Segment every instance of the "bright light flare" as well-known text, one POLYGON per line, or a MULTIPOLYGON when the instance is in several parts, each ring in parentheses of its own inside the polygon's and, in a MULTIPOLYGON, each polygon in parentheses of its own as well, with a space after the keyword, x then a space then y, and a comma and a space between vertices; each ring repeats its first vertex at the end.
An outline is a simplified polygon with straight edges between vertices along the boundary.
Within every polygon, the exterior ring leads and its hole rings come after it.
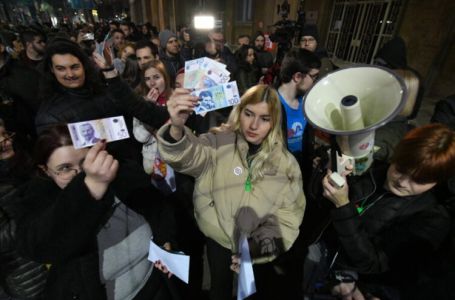
POLYGON ((215 18, 212 16, 195 16, 194 19, 194 23, 195 29, 213 29, 215 25, 215 18))

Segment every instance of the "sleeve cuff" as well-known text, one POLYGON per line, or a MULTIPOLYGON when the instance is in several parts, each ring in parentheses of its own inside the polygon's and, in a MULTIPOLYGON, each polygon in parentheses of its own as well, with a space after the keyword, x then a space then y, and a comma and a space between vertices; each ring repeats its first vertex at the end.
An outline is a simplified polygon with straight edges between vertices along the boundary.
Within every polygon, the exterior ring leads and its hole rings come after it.
POLYGON ((168 126, 164 132, 163 135, 163 139, 168 142, 173 144, 179 142, 171 136, 170 131, 171 126, 168 126))
POLYGON ((106 79, 105 78, 106 85, 109 86, 114 86, 121 83, 122 81, 120 77, 121 76, 117 76, 112 78, 106 79))
POLYGON ((358 215, 358 213, 354 203, 350 202, 349 203, 345 205, 338 208, 335 208, 331 210, 331 214, 333 221, 341 221, 352 218, 358 215))

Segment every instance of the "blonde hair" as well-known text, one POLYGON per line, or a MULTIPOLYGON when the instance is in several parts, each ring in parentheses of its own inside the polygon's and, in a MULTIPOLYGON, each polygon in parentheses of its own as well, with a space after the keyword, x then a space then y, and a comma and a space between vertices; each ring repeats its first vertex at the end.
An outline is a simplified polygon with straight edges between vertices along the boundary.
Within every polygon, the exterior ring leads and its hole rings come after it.
POLYGON ((419 90, 419 78, 410 70, 400 69, 396 69, 398 70, 394 70, 403 80, 406 86, 407 91, 407 95, 405 105, 403 109, 400 113, 400 116, 409 117, 412 113, 415 105, 419 90))
POLYGON ((129 47, 133 49, 134 52, 136 50, 135 43, 129 42, 125 42, 124 44, 119 47, 119 52, 118 50, 117 57, 120 58, 121 58, 122 54, 125 49, 129 47))
POLYGON ((230 114, 227 125, 226 123, 217 128, 215 128, 210 132, 220 132, 230 130, 242 135, 241 129, 240 118, 243 111, 247 105, 252 105, 265 102, 268 106, 270 116, 271 128, 264 140, 263 140, 259 149, 252 157, 250 168, 250 174, 252 183, 264 177, 264 170, 265 164, 270 157, 270 155, 277 147, 284 155, 288 156, 283 141, 283 135, 281 127, 281 121, 282 117, 281 104, 277 92, 270 86, 261 84, 252 87, 245 92, 241 98, 240 104, 234 107, 234 108, 230 114))

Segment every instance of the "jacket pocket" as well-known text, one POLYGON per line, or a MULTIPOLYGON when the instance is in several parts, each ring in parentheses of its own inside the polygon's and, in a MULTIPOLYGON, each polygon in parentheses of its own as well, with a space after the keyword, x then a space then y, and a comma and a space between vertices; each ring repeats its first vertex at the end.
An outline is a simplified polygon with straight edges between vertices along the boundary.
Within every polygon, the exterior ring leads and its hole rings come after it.
POLYGON ((195 195, 194 206, 195 212, 198 217, 200 217, 206 212, 210 209, 214 209, 215 205, 214 200, 211 198, 206 197, 196 194, 195 195))

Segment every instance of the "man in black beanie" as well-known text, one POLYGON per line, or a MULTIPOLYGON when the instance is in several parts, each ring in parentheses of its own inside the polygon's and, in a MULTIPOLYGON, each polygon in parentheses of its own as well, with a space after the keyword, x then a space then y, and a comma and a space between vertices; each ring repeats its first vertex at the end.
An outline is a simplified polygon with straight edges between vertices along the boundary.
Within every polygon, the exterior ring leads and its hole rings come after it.
POLYGON ((318 31, 316 25, 309 24, 305 25, 301 32, 300 39, 300 48, 305 49, 316 54, 321 61, 321 65, 320 72, 319 76, 321 77, 333 70, 333 65, 329 58, 326 50, 320 47, 318 47, 319 39, 318 31))

